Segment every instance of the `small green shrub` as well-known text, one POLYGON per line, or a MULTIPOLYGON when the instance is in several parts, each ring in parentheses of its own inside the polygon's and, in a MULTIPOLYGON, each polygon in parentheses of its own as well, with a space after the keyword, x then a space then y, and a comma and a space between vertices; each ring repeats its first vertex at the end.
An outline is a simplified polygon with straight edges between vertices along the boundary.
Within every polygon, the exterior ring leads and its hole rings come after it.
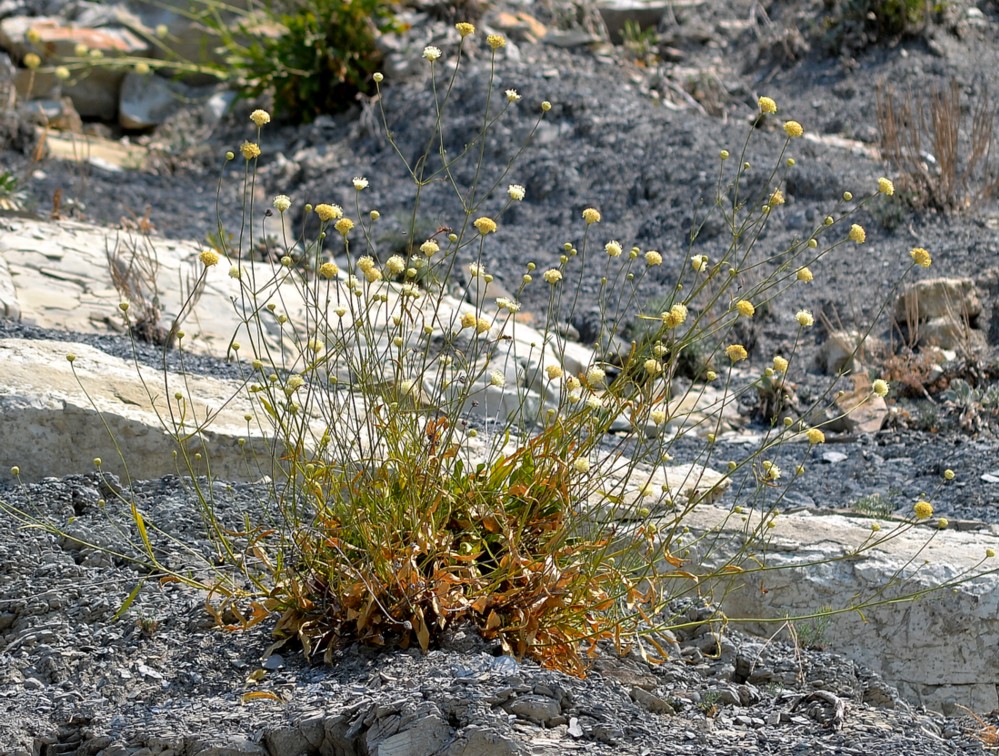
POLYGON ((944 11, 946 3, 927 0, 826 0, 827 13, 825 17, 826 33, 826 42, 830 50, 840 53, 844 50, 861 51, 868 46, 894 42, 903 37, 921 33, 934 18, 944 11))
POLYGON ((214 3, 206 2, 200 18, 225 50, 225 72, 244 96, 273 95, 275 115, 294 122, 310 121, 319 114, 339 112, 353 106, 358 92, 372 92, 371 76, 382 63, 376 40, 378 35, 401 30, 393 11, 395 3, 382 0, 272 0, 230 25, 214 3))

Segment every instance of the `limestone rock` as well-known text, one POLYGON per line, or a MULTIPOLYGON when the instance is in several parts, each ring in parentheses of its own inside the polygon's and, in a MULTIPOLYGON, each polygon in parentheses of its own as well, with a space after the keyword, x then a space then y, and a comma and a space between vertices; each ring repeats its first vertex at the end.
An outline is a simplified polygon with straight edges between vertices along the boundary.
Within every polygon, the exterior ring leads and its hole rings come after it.
POLYGON ((824 427, 830 431, 852 433, 877 433, 883 425, 889 413, 887 404, 883 398, 873 393, 871 379, 864 373, 857 373, 849 377, 852 388, 838 392, 834 397, 833 406, 825 411, 824 427))
MULTIPOLYGON (((883 545, 849 558, 842 558, 872 538, 869 520, 837 515, 798 513, 779 516, 768 540, 766 580, 747 575, 742 590, 737 585, 727 592, 722 609, 730 616, 763 616, 806 615, 825 605, 842 605, 844 597, 887 598, 946 583, 965 570, 976 571, 988 547, 994 545, 994 534, 945 530, 931 534, 929 527, 902 528, 883 545)), ((946 590, 938 590, 914 603, 886 604, 865 609, 862 617, 856 613, 840 615, 824 630, 826 648, 841 653, 895 681, 903 695, 936 710, 956 701, 976 711, 989 711, 999 705, 994 679, 999 679, 999 659, 993 651, 999 643, 999 575, 988 574, 946 590)), ((745 544, 733 522, 730 542, 721 548, 722 537, 713 542, 720 558, 745 544)), ((892 530, 901 524, 882 524, 882 529, 892 530)))
MULTIPOLYGON (((121 476, 125 474, 115 446, 115 440, 125 454, 129 475, 134 479, 153 478, 175 473, 177 464, 172 455, 177 446, 157 417, 156 410, 167 416, 162 373, 127 362, 81 344, 39 340, 1 339, 0 362, 4 367, 0 393, 0 470, 19 465, 23 479, 30 481, 50 476, 64 476, 92 469, 94 457, 101 457, 105 469, 121 476), (140 381, 140 374, 155 396, 153 401, 140 381), (65 357, 70 351, 77 356, 72 367, 65 357)), ((234 480, 246 480, 249 471, 237 439, 245 436, 247 453, 270 454, 269 444, 262 434, 248 433, 243 415, 253 409, 239 392, 239 383, 188 375, 191 396, 197 397, 189 411, 202 418, 212 409, 221 410, 217 420, 194 441, 211 461, 213 474, 234 480)))
POLYGON ((985 337, 978 329, 978 320, 983 308, 979 292, 971 278, 937 278, 918 282, 906 288, 895 302, 894 318, 908 338, 910 345, 936 346, 946 350, 957 350, 963 352, 975 351, 985 346, 985 337))
POLYGON ((924 321, 937 317, 952 316, 974 319, 982 312, 982 303, 976 286, 971 278, 935 278, 918 282, 906 288, 896 300, 894 314, 897 322, 905 324, 924 321))
POLYGON ((846 372, 853 372, 868 362, 872 354, 883 348, 879 340, 856 329, 847 329, 830 332, 827 340, 821 345, 817 359, 818 365, 826 375, 836 375, 846 372))

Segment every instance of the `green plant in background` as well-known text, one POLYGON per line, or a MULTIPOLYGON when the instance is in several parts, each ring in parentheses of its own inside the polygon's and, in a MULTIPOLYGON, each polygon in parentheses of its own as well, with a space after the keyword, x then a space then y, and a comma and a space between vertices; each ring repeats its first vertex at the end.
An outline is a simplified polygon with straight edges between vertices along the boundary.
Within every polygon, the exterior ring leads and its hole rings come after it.
POLYGON ((788 627, 794 644, 797 648, 806 649, 823 650, 827 642, 828 634, 832 620, 832 608, 827 606, 820 608, 813 619, 789 623, 788 627))
POLYGON ((3 171, 0 175, 0 212, 20 212, 25 209, 28 197, 27 192, 23 189, 19 188, 19 181, 17 177, 8 171, 3 171))
POLYGON ((892 516, 899 510, 898 498, 902 492, 892 488, 887 495, 877 492, 863 496, 850 504, 850 508, 858 512, 880 518, 887 518, 892 516))
POLYGON ((306 122, 321 114, 339 112, 353 106, 358 92, 372 92, 371 76, 381 64, 381 54, 376 43, 378 35, 402 30, 394 14, 395 3, 382 0, 273 0, 251 6, 251 11, 239 14, 233 24, 221 13, 219 4, 205 1, 203 10, 196 15, 225 51, 224 71, 230 77, 241 95, 254 97, 267 93, 273 95, 275 115, 294 122, 306 122))
MULTIPOLYGON (((197 0, 185 8, 172 8, 193 24, 203 43, 196 59, 186 59, 178 50, 181 46, 164 25, 146 35, 147 42, 156 49, 156 57, 128 56, 106 57, 79 45, 74 55, 61 60, 43 60, 37 52, 29 53, 31 73, 46 72, 68 82, 85 76, 95 68, 124 69, 147 75, 158 71, 170 76, 207 76, 226 83, 244 99, 266 95, 272 96, 274 115, 294 123, 310 122, 319 114, 341 112, 355 104, 357 94, 373 92, 371 75, 383 61, 377 41, 380 35, 400 32, 406 27, 396 19, 394 0, 252 0, 243 7, 236 7, 220 0, 197 0)), ((25 41, 37 48, 31 29, 25 41)))
MULTIPOLYGON (((520 150, 503 166, 485 158, 490 129, 522 109, 517 90, 496 91, 496 54, 506 39, 491 34, 484 41, 493 54, 483 119, 450 151, 444 129, 454 90, 439 79, 444 51, 431 45, 422 52, 430 73, 427 150, 414 162, 394 141, 383 110, 386 135, 416 191, 405 244, 382 261, 374 248, 381 211, 367 205, 369 179, 353 177, 349 207, 277 194, 270 205, 279 215, 302 203, 306 214, 300 237, 278 239, 285 253, 275 260, 254 261, 256 219, 248 198, 237 234, 219 229, 198 259, 193 293, 213 275, 235 287, 232 302, 242 324, 228 348, 243 374, 231 401, 245 406, 244 462, 269 487, 270 505, 238 522, 214 505, 212 413, 201 417, 185 376, 164 375, 164 429, 176 440, 178 469, 194 490, 214 552, 201 577, 173 565, 172 554, 204 559, 153 525, 129 490, 123 443, 117 446, 127 486, 105 513, 129 519, 133 538, 116 550, 159 575, 207 591, 206 605, 222 626, 247 629, 275 617, 278 643, 300 643, 308 657, 328 657, 350 641, 429 648, 455 625, 470 625, 514 655, 531 655, 549 667, 580 675, 602 640, 657 662, 668 655, 654 633, 665 627, 731 621, 720 613, 695 621, 670 609, 678 599, 721 600, 736 580, 768 572, 767 549, 787 487, 801 476, 810 447, 825 441, 822 431, 790 416, 763 431, 754 448, 740 447, 738 459, 720 459, 715 418, 688 424, 683 399, 695 403, 711 386, 720 406, 784 383, 799 366, 798 347, 815 318, 799 310, 787 351, 761 373, 748 368, 743 324, 794 287, 807 286, 824 255, 866 241, 865 230, 851 221, 860 208, 895 191, 885 177, 859 198, 845 192, 837 209, 785 250, 758 244, 784 204, 783 188, 803 126, 786 119, 765 192, 747 197, 744 185, 752 127, 740 149, 719 151, 713 212, 727 232, 727 246, 714 258, 690 248, 669 255, 599 238, 602 215, 596 207, 577 208, 578 232, 552 259, 528 263, 513 294, 486 300, 450 299, 445 286, 420 287, 419 280, 450 281, 469 258, 470 288, 493 280, 485 262, 508 208, 529 198, 513 173, 520 150), (571 321, 588 275, 599 281, 600 335, 614 335, 634 316, 647 327, 630 345, 615 379, 596 358, 575 364, 559 324, 571 321), (543 287, 549 302, 537 329, 525 335, 515 315, 528 286, 543 287), (427 192, 448 191, 449 214, 438 230, 414 239, 427 192), (638 305, 640 285, 649 275, 665 285, 666 297, 649 310, 638 305), (778 448, 797 440, 798 464, 783 471, 773 457, 778 448), (665 468, 682 438, 695 442, 684 469, 665 468), (710 508, 733 479, 739 481, 732 509, 710 508), (688 352, 704 370, 692 380, 676 378, 688 352), (459 182, 457 164, 471 161, 470 183, 459 182), (712 478, 703 469, 715 463, 728 471, 712 478), (611 432, 622 424, 634 431, 626 437, 611 432)), ((252 197, 269 112, 251 112, 255 135, 225 157, 243 178, 244 197, 252 197)), ((911 519, 871 533, 839 560, 881 547, 933 514, 931 504, 920 500, 911 519)), ((830 615, 903 599, 907 572, 901 569, 889 582, 828 611, 830 615)), ((553 107, 544 100, 522 127, 526 144, 553 107)), ((476 30, 462 22, 454 76, 476 30)), ((762 96, 757 118, 775 118, 778 104, 762 96)), ((889 393, 884 380, 873 381, 870 398, 889 393)), ((14 517, 38 525, 37 517, 6 508, 14 517)), ((73 371, 86 369, 68 354, 73 371)), ((947 584, 971 579, 971 570, 947 584)))
POLYGON ((838 52, 844 49, 861 50, 868 45, 896 41, 902 37, 922 33, 933 19, 943 13, 949 3, 929 0, 825 0, 827 11, 825 15, 826 41, 831 50, 838 52))

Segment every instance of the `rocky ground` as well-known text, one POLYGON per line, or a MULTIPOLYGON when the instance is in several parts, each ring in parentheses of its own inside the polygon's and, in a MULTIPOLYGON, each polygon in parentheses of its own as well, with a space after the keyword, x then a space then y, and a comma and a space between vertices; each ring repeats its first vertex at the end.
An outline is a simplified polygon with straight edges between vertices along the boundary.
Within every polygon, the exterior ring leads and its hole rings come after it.
MULTIPOLYGON (((975 753, 977 723, 922 713, 897 700, 888 687, 839 657, 731 633, 718 652, 703 635, 677 638, 682 652, 666 666, 651 668, 636 659, 606 660, 583 682, 506 659, 469 637, 427 656, 348 649, 332 668, 306 666, 295 653, 261 660, 269 640, 262 634, 229 634, 209 628, 198 597, 175 586, 149 586, 123 621, 107 622, 139 577, 131 567, 2 522, 6 579, 0 598, 1 747, 5 752, 96 753, 262 753, 519 753, 975 753), (841 727, 823 720, 837 700, 847 703, 841 727), (246 680, 262 664, 267 671, 257 684, 246 680)), ((793 146, 798 164, 786 184, 787 203, 760 243, 780 250, 841 207, 842 191, 870 192, 878 176, 897 174, 874 156, 879 136, 875 89, 888 80, 901 91, 939 89, 956 79, 967 104, 983 96, 998 61, 999 9, 994 2, 955 2, 912 36, 874 40, 862 24, 830 25, 830 3, 813 0, 668 4, 651 50, 636 52, 601 39, 591 5, 574 15, 556 1, 525 3, 493 3, 480 23, 526 9, 553 28, 597 34, 596 40, 554 45, 513 33, 497 67, 496 88, 516 88, 524 98, 488 142, 487 170, 497 170, 519 149, 543 98, 554 106, 509 180, 526 186, 527 200, 505 215, 485 262, 499 280, 514 289, 528 262, 552 265, 565 241, 579 242, 581 209, 600 207, 599 244, 611 238, 664 252, 663 276, 640 293, 650 303, 691 252, 718 256, 726 241, 721 224, 709 220, 690 249, 690 226, 710 208, 719 149, 738 151, 750 130, 759 95, 776 98, 782 116, 799 119, 810 136, 793 146)), ((998 409, 980 399, 996 379, 995 347, 999 341, 996 203, 989 197, 957 212, 909 205, 901 192, 856 217, 869 230, 866 246, 841 248, 814 267, 814 284, 796 289, 755 321, 751 362, 763 366, 775 352, 788 352, 795 310, 806 306, 838 326, 866 328, 890 341, 893 329, 880 311, 916 245, 932 250, 935 275, 972 277, 985 305, 976 325, 987 347, 945 366, 915 397, 895 395, 889 427, 877 434, 844 434, 806 458, 810 473, 793 492, 791 506, 845 509, 861 500, 886 512, 908 509, 915 497, 932 490, 937 511, 953 520, 996 522, 999 492, 998 409), (943 391, 954 376, 976 383, 980 400, 962 404, 943 391), (945 468, 958 471, 954 484, 937 490, 945 468)), ((220 157, 252 134, 244 103, 211 127, 184 109, 153 134, 128 134, 156 154, 146 171, 108 171, 93 165, 32 158, 32 133, 5 115, 0 167, 22 178, 28 211, 49 214, 55 190, 61 190, 61 212, 110 226, 146 213, 158 232, 176 238, 203 238, 214 226, 220 157)), ((364 100, 346 113, 303 126, 272 124, 265 132, 259 178, 262 199, 285 192, 297 202, 353 204, 352 176, 367 176, 366 206, 382 210, 383 246, 399 245, 410 200, 397 155, 379 133, 376 102, 364 100)), ((387 70, 382 101, 402 154, 414 155, 426 138, 431 108, 425 65, 408 72, 387 70)), ((83 477, 0 491, 5 501, 77 517, 81 527, 101 529, 100 481, 83 477)), ((478 124, 489 67, 482 52, 468 59, 455 87, 448 123, 457 143, 478 124)), ((783 140, 778 126, 755 131, 748 153, 750 187, 765 179, 783 140)), ((175 524, 190 502, 178 480, 144 483, 150 507, 175 524)), ((462 221, 447 193, 431 186, 418 224, 424 233, 462 221)), ((415 58, 426 43, 450 47, 449 26, 418 13, 404 52, 415 58)), ((240 181, 232 168, 219 195, 225 223, 238 224, 240 181)), ((794 375, 802 402, 827 390, 831 378, 812 367, 794 375)), ((592 324, 597 280, 585 281, 573 324, 584 336, 592 324)), ((258 501, 250 487, 219 492, 236 510, 258 501)), ((815 341, 801 346, 802 365, 812 365, 827 330, 817 327, 815 341)), ((46 10, 39 4, 6 1, 0 15, 46 10)), ((542 312, 547 294, 528 288, 524 309, 542 312)), ((33 333, 22 326, 0 322, 0 335, 33 333)), ((103 348, 127 350, 119 339, 98 337, 103 348)), ((70 16, 80 7, 70 2, 59 9, 70 16)), ((789 467, 803 450, 788 448, 789 467)))

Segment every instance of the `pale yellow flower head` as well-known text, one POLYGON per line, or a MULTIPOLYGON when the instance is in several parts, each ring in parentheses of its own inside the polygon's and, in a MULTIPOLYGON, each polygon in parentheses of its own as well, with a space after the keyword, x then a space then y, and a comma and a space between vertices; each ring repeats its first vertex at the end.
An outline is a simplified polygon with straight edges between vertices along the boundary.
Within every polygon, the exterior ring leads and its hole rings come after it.
POLYGON ((824 443, 825 439, 824 433, 819 428, 811 428, 806 432, 806 436, 810 444, 814 445, 824 443))
POLYGON ((259 147, 256 143, 245 141, 240 145, 240 151, 245 160, 249 160, 257 158, 261 155, 261 151, 259 147))
POLYGON ((549 380, 555 380, 562 377, 564 373, 562 367, 558 365, 553 364, 545 367, 546 374, 549 380))
POLYGON ((466 22, 460 22, 455 25, 456 30, 457 30, 462 38, 469 36, 475 33, 475 27, 473 24, 466 22))
POLYGON ((484 216, 475 220, 473 224, 482 236, 487 234, 496 232, 497 228, 497 224, 490 218, 484 216))
POLYGON ((664 325, 668 328, 672 329, 677 327, 684 323, 688 316, 688 310, 686 306, 680 303, 676 303, 666 312, 662 314, 661 318, 664 325))
POLYGON ((604 370, 598 366, 590 366, 586 372, 586 378, 588 386, 598 386, 603 384, 606 378, 606 374, 604 370))
POLYGON ((761 113, 766 114, 775 114, 777 111, 777 104, 771 97, 763 96, 758 99, 758 105, 761 113))
POLYGON ((286 195, 278 195, 273 198, 272 205, 279 213, 283 213, 289 209, 291 205, 291 199, 286 195))
POLYGON ((593 224, 601 221, 601 215, 599 211, 594 208, 586 208, 582 213, 582 217, 587 225, 593 224))
POLYGON ((797 271, 796 276, 797 280, 807 284, 813 282, 813 275, 808 267, 802 267, 797 271))
POLYGON ((356 191, 361 191, 368 187, 369 183, 367 179, 363 177, 354 177, 352 181, 352 185, 356 191))
POLYGON ((548 284, 555 285, 563 279, 563 275, 561 271, 555 268, 544 271, 543 278, 548 284))
POLYGON ((643 255, 648 266, 652 267, 661 265, 663 261, 661 254, 658 251, 650 250, 643 255))
POLYGON ((506 45, 506 38, 499 34, 489 34, 486 40, 488 45, 491 49, 496 50, 506 45))
POLYGON ((36 70, 42 63, 40 56, 34 52, 28 53, 24 56, 23 61, 24 67, 30 70, 36 70))
POLYGON ((884 177, 878 178, 878 192, 891 197, 895 191, 893 183, 890 179, 884 177))
POLYGON ((691 257, 691 266, 694 271, 701 272, 706 270, 708 263, 708 259, 706 255, 695 255, 691 257))
POLYGON ((929 252, 925 248, 915 247, 910 252, 910 256, 916 265, 926 268, 930 267, 932 263, 932 258, 929 252))
POLYGON ((271 115, 266 111, 261 109, 257 109, 252 111, 249 117, 250 119, 258 128, 271 122, 271 115))
POLYGON ((733 344, 726 347, 725 352, 726 354, 733 363, 745 360, 748 358, 748 353, 745 347, 740 344, 733 344))
POLYGON ((332 220, 341 218, 343 214, 342 208, 337 205, 323 203, 315 206, 314 210, 316 214, 322 222, 328 222, 332 220))
POLYGON ((353 221, 347 218, 341 218, 334 224, 334 228, 342 235, 346 237, 353 228, 354 224, 353 221))
POLYGON ((523 200, 527 194, 524 186, 515 184, 510 184, 507 189, 507 194, 510 199, 518 202, 523 200))
POLYGON ((573 462, 573 467, 575 471, 584 474, 590 470, 591 465, 589 461, 586 457, 578 457, 573 462))
POLYGON ((884 397, 888 394, 889 388, 888 383, 882 379, 876 379, 872 384, 872 390, 874 394, 880 397, 884 397))
POLYGON ((220 258, 219 254, 212 250, 208 249, 201 252, 198 258, 205 267, 210 267, 215 265, 219 262, 220 258))
POLYGON ((424 48, 422 55, 424 58, 432 63, 440 58, 443 52, 437 46, 429 45, 424 48))
POLYGON ((506 100, 510 103, 516 103, 522 99, 518 92, 513 89, 506 89, 505 94, 506 100))
POLYGON ((431 239, 424 242, 420 247, 420 252, 428 257, 439 252, 440 248, 437 242, 431 239))
POLYGON ((406 269, 406 261, 401 255, 392 255, 385 261, 385 269, 392 275, 399 275, 406 269))
POLYGON ((791 120, 785 123, 783 128, 788 137, 793 138, 800 138, 803 134, 803 128, 799 122, 791 120))
POLYGON ((658 426, 663 424, 666 420, 667 415, 665 410, 658 409, 654 410, 650 413, 650 419, 654 425, 658 426))
POLYGON ((914 513, 917 519, 927 519, 933 515, 933 507, 931 503, 924 500, 919 500, 914 506, 914 513))
POLYGON ((461 315, 460 320, 460 324, 462 328, 470 328, 475 326, 477 321, 477 317, 474 313, 466 312, 461 315))
POLYGON ((779 356, 775 356, 772 363, 773 365, 773 369, 777 372, 786 374, 789 366, 789 362, 786 358, 779 356))
POLYGON ((328 280, 337 277, 339 270, 335 263, 327 261, 320 265, 318 272, 321 277, 328 280))
POLYGON ((804 328, 807 327, 811 327, 814 323, 814 319, 811 313, 807 310, 801 310, 796 313, 796 319, 800 326, 804 328))
POLYGON ((863 244, 866 240, 866 233, 863 227, 857 224, 852 224, 848 234, 849 239, 857 244, 863 244))
POLYGON ((607 243, 604 249, 608 256, 612 258, 621 256, 623 249, 621 243, 615 240, 607 243))
POLYGON ((755 308, 753 304, 746 300, 741 300, 736 303, 735 307, 739 314, 750 319, 755 313, 755 308))

